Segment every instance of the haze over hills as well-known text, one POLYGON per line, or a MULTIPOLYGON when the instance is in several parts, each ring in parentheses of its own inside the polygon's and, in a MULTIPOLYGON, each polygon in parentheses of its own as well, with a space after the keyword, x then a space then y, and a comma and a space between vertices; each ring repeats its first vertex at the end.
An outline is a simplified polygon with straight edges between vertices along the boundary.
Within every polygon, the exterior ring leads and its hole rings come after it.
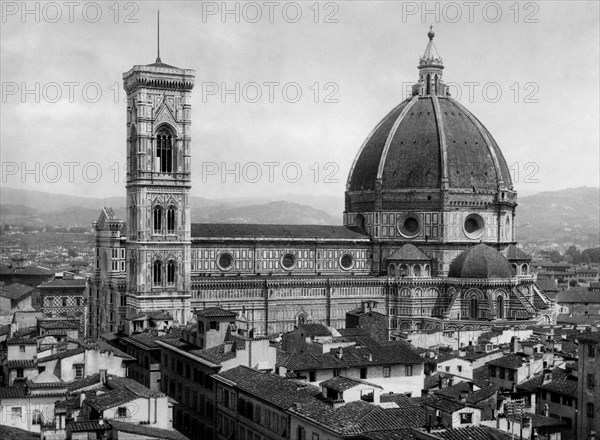
MULTIPOLYGON (((600 220, 600 188, 581 187, 536 194, 519 198, 516 219, 517 239, 521 241, 554 240, 558 242, 568 240, 591 240, 590 246, 597 245, 600 220)), ((286 195, 285 200, 273 201, 266 197, 254 198, 209 199, 191 196, 193 222, 300 224, 341 224, 344 198, 286 195)), ((0 188, 0 222, 33 225, 90 225, 98 216, 102 206, 111 206, 119 217, 125 218, 125 197, 89 198, 9 188, 0 188)))

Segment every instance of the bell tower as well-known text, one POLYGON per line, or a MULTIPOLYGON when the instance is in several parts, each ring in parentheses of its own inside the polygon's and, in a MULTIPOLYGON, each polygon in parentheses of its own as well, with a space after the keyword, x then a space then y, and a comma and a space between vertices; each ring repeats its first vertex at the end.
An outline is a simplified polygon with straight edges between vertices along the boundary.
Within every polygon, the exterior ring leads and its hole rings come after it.
POLYGON ((172 313, 175 323, 184 324, 190 317, 190 264, 191 242, 190 196, 191 182, 190 166, 191 92, 194 85, 194 71, 164 64, 159 56, 154 64, 137 65, 123 75, 123 85, 127 95, 127 179, 126 183, 127 199, 126 237, 127 261, 127 282, 126 315, 131 316, 141 312, 162 311, 172 313))

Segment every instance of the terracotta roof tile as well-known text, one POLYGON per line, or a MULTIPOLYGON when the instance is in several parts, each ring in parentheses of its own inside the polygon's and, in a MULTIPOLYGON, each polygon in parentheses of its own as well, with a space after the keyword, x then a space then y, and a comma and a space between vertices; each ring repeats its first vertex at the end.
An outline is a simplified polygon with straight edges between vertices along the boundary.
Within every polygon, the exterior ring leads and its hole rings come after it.
POLYGON ((312 239, 321 238, 350 240, 369 240, 368 235, 344 226, 302 225, 253 224, 224 224, 192 223, 191 228, 192 239, 227 237, 246 238, 250 239, 255 238, 279 238, 283 239, 292 238, 312 239))

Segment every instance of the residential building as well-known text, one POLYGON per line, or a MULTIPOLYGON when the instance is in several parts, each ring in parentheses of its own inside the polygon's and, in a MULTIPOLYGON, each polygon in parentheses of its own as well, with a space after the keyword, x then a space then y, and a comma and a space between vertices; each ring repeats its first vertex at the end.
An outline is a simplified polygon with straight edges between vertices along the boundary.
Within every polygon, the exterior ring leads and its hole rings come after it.
POLYGON ((600 375, 600 332, 594 332, 592 333, 584 333, 574 336, 575 339, 578 343, 578 377, 577 396, 579 404, 579 410, 577 416, 577 425, 576 427, 578 439, 590 439, 593 431, 597 436, 600 431, 600 391, 599 387, 600 375))
POLYGON ((384 393, 402 393, 414 396, 420 396, 424 381, 424 359, 418 355, 410 344, 402 341, 394 341, 383 344, 358 347, 340 347, 329 352, 318 355, 310 352, 300 353, 293 353, 277 362, 278 374, 284 377, 294 377, 312 384, 318 385, 325 381, 341 375, 350 379, 365 380, 382 387, 384 393))

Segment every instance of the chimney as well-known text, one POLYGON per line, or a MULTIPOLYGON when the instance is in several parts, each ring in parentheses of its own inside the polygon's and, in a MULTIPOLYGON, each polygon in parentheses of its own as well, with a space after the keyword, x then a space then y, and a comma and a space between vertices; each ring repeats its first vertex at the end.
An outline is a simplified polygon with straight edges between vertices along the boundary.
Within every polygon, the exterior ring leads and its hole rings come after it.
POLYGON ((107 369, 100 369, 99 371, 100 377, 100 381, 102 385, 106 385, 108 381, 107 369))
POLYGON ((466 399, 469 393, 466 391, 461 391, 459 394, 459 401, 462 402, 466 402, 466 399))
POLYGON ((551 382, 552 380, 552 373, 550 369, 545 369, 543 373, 543 380, 542 385, 545 385, 551 382))
POLYGON ((544 404, 543 411, 545 417, 549 417, 549 408, 548 404, 544 404))
POLYGON ((336 352, 336 356, 338 359, 342 359, 343 354, 343 350, 342 347, 339 347, 336 352))
POLYGON ((223 349, 224 353, 228 353, 231 352, 233 347, 234 343, 233 341, 228 341, 224 343, 224 347, 223 349))
POLYGON ((514 336, 512 337, 511 338, 511 353, 517 353, 518 351, 519 345, 519 341, 518 337, 514 336))

